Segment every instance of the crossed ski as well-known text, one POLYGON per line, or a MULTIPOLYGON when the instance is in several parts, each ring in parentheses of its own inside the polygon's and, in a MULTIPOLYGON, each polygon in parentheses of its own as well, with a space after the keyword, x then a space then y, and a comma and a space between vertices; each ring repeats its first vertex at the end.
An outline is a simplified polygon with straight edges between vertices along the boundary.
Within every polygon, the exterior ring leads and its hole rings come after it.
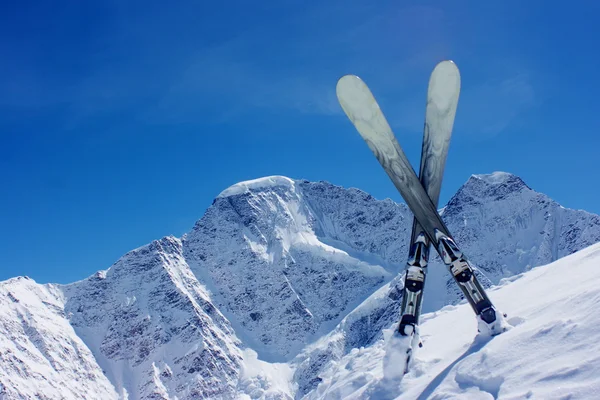
MULTIPOLYGON (((480 333, 491 335, 499 334, 506 329, 503 315, 496 310, 475 275, 472 267, 464 254, 460 251, 448 229, 437 212, 437 208, 443 175, 460 89, 460 76, 457 66, 451 61, 443 61, 437 65, 431 75, 429 83, 419 179, 395 137, 379 106, 366 84, 355 75, 347 75, 341 78, 337 85, 337 95, 342 108, 372 151, 414 214, 413 226, 403 292, 400 321, 398 331, 402 336, 413 336, 412 344, 418 343, 418 327, 423 295, 430 244, 434 246, 476 314, 480 333)), ((407 349, 406 370, 411 357, 412 346, 407 349)))

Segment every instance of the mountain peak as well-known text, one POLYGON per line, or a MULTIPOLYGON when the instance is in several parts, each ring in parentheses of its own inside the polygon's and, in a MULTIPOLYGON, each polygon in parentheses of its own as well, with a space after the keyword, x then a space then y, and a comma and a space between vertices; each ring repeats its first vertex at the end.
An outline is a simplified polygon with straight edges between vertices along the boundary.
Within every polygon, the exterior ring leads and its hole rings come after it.
POLYGON ((477 194, 479 198, 482 196, 486 197, 490 196, 505 195, 510 193, 519 192, 524 189, 531 190, 531 188, 519 177, 510 173, 497 171, 490 174, 474 174, 469 179, 459 190, 457 194, 465 193, 466 192, 472 195, 477 194))
POLYGON ((241 182, 233 185, 221 192, 217 197, 220 198, 228 197, 238 195, 255 190, 260 190, 275 187, 285 187, 293 190, 295 186, 295 182, 288 177, 275 175, 241 182))
POLYGON ((460 213, 464 207, 470 204, 481 204, 505 199, 514 196, 520 196, 524 194, 528 196, 537 194, 519 177, 506 172, 494 172, 490 174, 482 174, 472 175, 450 200, 444 210, 444 217, 447 218, 456 213, 460 213))
POLYGON ((490 174, 475 174, 471 176, 471 177, 485 182, 489 184, 500 184, 516 179, 520 179, 520 178, 512 174, 505 172, 500 171, 496 171, 490 174))
POLYGON ((488 190, 498 187, 504 187, 510 189, 510 191, 518 191, 523 188, 532 189, 518 176, 507 172, 497 171, 489 174, 473 174, 464 186, 473 186, 482 188, 482 184, 487 186, 488 190))

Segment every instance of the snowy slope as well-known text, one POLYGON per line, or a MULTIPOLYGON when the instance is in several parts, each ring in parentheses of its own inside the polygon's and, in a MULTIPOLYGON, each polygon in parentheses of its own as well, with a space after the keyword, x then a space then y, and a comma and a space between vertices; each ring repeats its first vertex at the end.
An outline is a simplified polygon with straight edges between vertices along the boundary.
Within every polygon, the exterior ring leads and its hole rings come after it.
POLYGON ((67 300, 65 307, 71 325, 88 346, 121 396, 136 399, 196 398, 201 396, 231 398, 235 394, 241 361, 239 342, 228 322, 212 304, 208 294, 192 273, 184 258, 181 242, 174 237, 167 237, 128 253, 107 271, 63 288, 67 300))
POLYGON ((52 285, 39 285, 29 278, 14 278, 0 284, 0 399, 75 399, 79 398, 96 399, 117 399, 117 394, 99 366, 88 348, 74 330, 65 317, 64 308, 64 299, 60 290, 52 285))
POLYGON ((448 306, 438 312, 424 315, 422 329, 423 348, 418 350, 412 370, 396 385, 383 385, 383 378, 386 373, 383 362, 386 352, 392 351, 383 339, 368 347, 353 350, 339 361, 330 364, 328 369, 321 375, 323 381, 306 399, 382 399, 387 398, 410 399, 519 399, 523 398, 542 399, 597 399, 600 391, 600 315, 597 311, 600 303, 600 243, 556 262, 510 278, 499 287, 490 291, 490 296, 500 309, 508 313, 514 328, 492 339, 477 338, 475 321, 468 305, 448 306), (567 278, 578 283, 568 282, 567 278))

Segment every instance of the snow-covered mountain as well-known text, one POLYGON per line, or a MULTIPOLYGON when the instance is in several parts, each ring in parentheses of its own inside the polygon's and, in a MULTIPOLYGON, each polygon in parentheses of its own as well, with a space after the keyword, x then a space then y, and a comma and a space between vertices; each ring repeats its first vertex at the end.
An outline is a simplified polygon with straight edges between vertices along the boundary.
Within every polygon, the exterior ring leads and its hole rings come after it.
POLYGON ((598 231, 599 217, 581 210, 566 209, 545 195, 532 190, 518 177, 510 174, 498 172, 490 175, 474 175, 460 189, 444 209, 444 217, 456 240, 462 244, 461 248, 468 254, 496 285, 502 277, 513 276, 537 266, 549 263, 599 241, 598 231))
MULTIPOLYGON (((82 392, 85 398, 176 399, 209 398, 286 398, 318 395, 331 368, 358 348, 375 346, 397 317, 402 287, 402 277, 412 219, 407 207, 389 200, 377 200, 360 190, 343 188, 324 182, 311 182, 280 177, 272 177, 236 184, 220 194, 190 232, 179 239, 170 236, 128 253, 106 271, 70 285, 38 285, 28 279, 13 279, 0 284, 1 345, 0 353, 0 398, 79 398, 82 392), (61 386, 72 392, 51 392, 61 386), (65 354, 48 350, 56 346, 65 354), (69 367, 57 364, 57 357, 69 367), (24 382, 33 382, 24 390, 24 382)), ((586 212, 566 209, 547 197, 528 188, 519 177, 504 173, 472 176, 443 209, 444 219, 471 260, 485 273, 487 286, 600 241, 600 217, 586 212)), ((461 299, 443 266, 434 262, 430 267, 424 311, 434 311, 461 299)))
POLYGON ((233 324, 237 333, 266 359, 279 361, 288 360, 309 342, 333 328, 343 316, 401 270, 408 237, 410 216, 405 206, 389 201, 378 201, 362 191, 337 187, 327 183, 313 183, 274 177, 237 185, 223 192, 183 241, 192 271, 210 287, 215 302, 233 324))
POLYGON ((97 361, 122 397, 164 399, 173 398, 234 397, 242 358, 239 343, 229 323, 212 303, 205 288, 195 277, 184 258, 181 241, 173 237, 167 237, 126 254, 107 271, 101 272, 87 279, 62 288, 65 298, 64 310, 71 325, 95 356, 97 361))

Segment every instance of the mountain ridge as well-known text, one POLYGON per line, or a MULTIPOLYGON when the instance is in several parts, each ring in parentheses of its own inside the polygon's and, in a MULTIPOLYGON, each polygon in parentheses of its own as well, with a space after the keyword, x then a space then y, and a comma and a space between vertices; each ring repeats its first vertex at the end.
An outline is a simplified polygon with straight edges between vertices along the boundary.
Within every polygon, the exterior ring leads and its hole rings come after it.
MULTIPOLYGON (((94 359, 89 368, 98 383, 117 396, 133 398, 188 398, 201 394, 221 398, 234 398, 242 388, 273 398, 289 398, 289 388, 276 384, 277 379, 265 375, 264 370, 249 368, 244 356, 251 347, 260 360, 293 364, 297 397, 316 389, 321 372, 356 348, 368 346, 381 339, 381 332, 396 320, 401 298, 402 276, 413 217, 406 206, 388 199, 378 200, 360 189, 274 176, 238 183, 222 191, 195 226, 180 239, 169 236, 128 252, 107 270, 100 271, 83 280, 67 285, 46 284, 60 297, 57 316, 72 329, 72 342, 82 341, 94 359), (211 366, 205 374, 197 366, 211 366)), ((483 273, 482 282, 487 286, 554 260, 600 240, 600 216, 563 207, 546 196, 529 188, 518 176, 504 173, 471 176, 444 207, 443 217, 463 250, 483 273)), ((434 257, 430 265, 424 307, 425 313, 460 301, 460 293, 444 268, 434 257)), ((9 290, 0 293, 0 302, 12 313, 15 307, 9 290)), ((6 328, 26 343, 37 341, 22 330, 18 335, 6 328)), ((39 356, 22 355, 35 366, 39 356)), ((0 363, 0 384, 7 378, 2 373, 4 367, 0 363)), ((6 288, 23 279, 2 282, 6 288)))

